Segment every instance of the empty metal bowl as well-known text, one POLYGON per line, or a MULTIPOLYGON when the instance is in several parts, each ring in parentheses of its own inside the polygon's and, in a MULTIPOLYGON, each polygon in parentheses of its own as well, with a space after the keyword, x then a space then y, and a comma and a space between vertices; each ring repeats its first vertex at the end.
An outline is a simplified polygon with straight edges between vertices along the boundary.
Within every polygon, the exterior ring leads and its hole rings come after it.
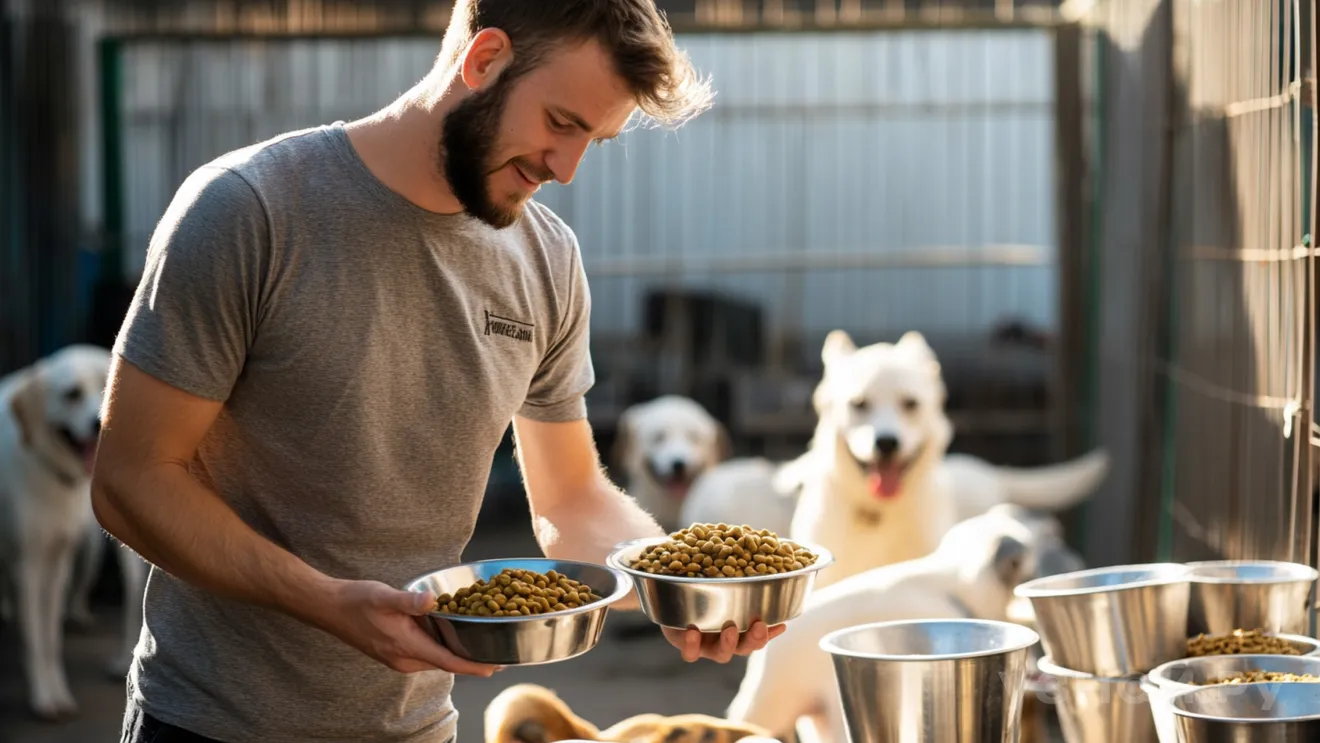
POLYGON ((1171 697, 1179 693, 1202 686, 1215 679, 1220 679, 1253 670, 1320 675, 1320 658, 1312 656, 1264 655, 1218 655, 1183 659, 1169 662, 1154 669, 1144 678, 1153 716, 1160 733, 1160 743, 1176 743, 1176 722, 1170 702, 1171 697))
POLYGON ((1067 743, 1155 743, 1157 736, 1146 692, 1141 689, 1141 676, 1131 676, 1112 678, 1101 677, 1060 667, 1046 656, 1036 662, 1040 671, 1053 679, 1056 687, 1056 697, 1060 702, 1059 721, 1067 743))
POLYGON ((1179 743, 1309 743, 1320 739, 1320 684, 1304 682, 1229 684, 1197 687, 1172 695, 1170 699, 1179 743))
POLYGON ((1057 665, 1074 671, 1108 678, 1138 675, 1166 662, 1186 656, 1186 620, 1190 589, 1187 567, 1174 562, 1089 569, 1036 579, 1016 586, 1015 595, 1030 599, 1045 651, 1057 665))
POLYGON ((1029 650, 1040 639, 1034 630, 1014 623, 969 619, 936 619, 883 622, 849 627, 827 634, 818 643, 832 658, 849 740, 853 743, 1002 743, 1019 740, 1029 650))
POLYGON ((740 631, 747 631, 757 618, 772 626, 789 621, 801 613, 819 571, 834 562, 832 553, 820 546, 784 539, 780 541, 808 549, 817 556, 816 562, 800 570, 777 574, 746 577, 705 578, 669 576, 648 573, 630 567, 648 546, 669 541, 668 536, 633 540, 620 544, 607 559, 606 564, 629 575, 636 585, 643 613, 656 624, 675 629, 695 628, 704 632, 718 632, 731 623, 740 631))
POLYGON ((417 592, 452 593, 481 579, 488 580, 508 568, 521 569, 544 574, 552 570, 590 587, 602 599, 591 604, 559 612, 517 617, 485 617, 432 612, 419 619, 419 624, 457 656, 476 662, 500 665, 533 665, 567 660, 591 650, 599 641, 609 607, 629 594, 633 587, 631 579, 623 572, 591 563, 543 558, 512 558, 487 560, 461 564, 417 577, 405 585, 405 590, 417 592))
POLYGON ((1306 565, 1291 562, 1227 560, 1189 563, 1191 587, 1187 634, 1227 634, 1236 629, 1258 629, 1270 633, 1300 634, 1309 630, 1309 596, 1320 572, 1306 565))

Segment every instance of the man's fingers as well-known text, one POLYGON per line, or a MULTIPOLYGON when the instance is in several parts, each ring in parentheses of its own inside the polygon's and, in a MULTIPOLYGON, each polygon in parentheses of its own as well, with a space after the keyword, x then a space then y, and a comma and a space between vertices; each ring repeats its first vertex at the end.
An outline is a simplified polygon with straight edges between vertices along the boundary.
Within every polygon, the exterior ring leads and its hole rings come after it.
POLYGON ((748 631, 743 634, 738 643, 736 651, 738 655, 747 655, 766 646, 770 638, 769 632, 763 621, 756 621, 748 631))
POLYGON ((732 658, 738 646, 740 633, 735 625, 729 623, 721 632, 713 650, 709 657, 716 662, 723 664, 728 663, 732 658))
POLYGON ((684 635, 682 651, 682 656, 688 663, 695 662, 701 658, 702 654, 703 636, 701 632, 694 628, 689 628, 684 635))
POLYGON ((477 663, 461 658, 433 639, 418 626, 416 633, 410 633, 409 641, 404 651, 417 660, 434 666, 452 673, 488 677, 498 670, 498 666, 477 663))
POLYGON ((772 640, 783 634, 787 629, 787 624, 780 624, 768 628, 768 639, 772 640))

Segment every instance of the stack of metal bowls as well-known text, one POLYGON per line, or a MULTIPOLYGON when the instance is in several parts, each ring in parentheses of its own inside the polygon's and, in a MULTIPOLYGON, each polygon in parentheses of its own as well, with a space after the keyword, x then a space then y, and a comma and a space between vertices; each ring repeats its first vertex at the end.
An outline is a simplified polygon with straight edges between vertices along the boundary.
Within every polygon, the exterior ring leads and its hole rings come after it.
POLYGON ((1259 630, 1268 634, 1300 635, 1309 631, 1309 596, 1320 572, 1306 565, 1288 562, 1232 560, 1228 561, 1196 562, 1187 564, 1191 586, 1187 631, 1190 637, 1198 634, 1227 635, 1238 629, 1259 630))
MULTIPOLYGON (((1170 662, 1153 669, 1146 677, 1142 687, 1149 696, 1160 743, 1177 743, 1177 723, 1170 700, 1179 694, 1202 687, 1214 681, 1235 676, 1244 672, 1255 671, 1320 676, 1320 658, 1313 655, 1261 655, 1248 654, 1194 657, 1170 662)), ((1302 647, 1314 653, 1320 644, 1308 638, 1300 638, 1309 641, 1309 645, 1302 647)))
POLYGON ((895 621, 849 627, 824 636, 819 646, 831 655, 842 703, 848 740, 852 743, 1015 743, 1019 740, 1028 651, 1039 639, 1037 633, 1021 624, 967 619, 895 621))
POLYGON ((1155 743, 1157 737, 1147 695, 1141 690, 1142 676, 1157 666, 1186 656, 1186 627, 1190 597, 1189 568, 1181 564, 1159 563, 1090 569, 1037 579, 1017 586, 1016 595, 1030 599, 1046 655, 1037 666, 1054 680, 1058 693, 1060 725, 1067 743, 1155 743))
POLYGON ((1293 647, 1298 655, 1231 655, 1181 659, 1152 670, 1142 684, 1150 700, 1160 743, 1177 743, 1176 728, 1171 698, 1209 680, 1252 669, 1319 674, 1320 642, 1303 634, 1309 627, 1309 595, 1319 573, 1311 567, 1296 563, 1269 561, 1228 560, 1187 563, 1191 589, 1187 622, 1187 635, 1228 636, 1238 630, 1257 630, 1285 641, 1293 647))
POLYGON ((1175 718, 1177 743, 1308 743, 1320 740, 1320 683, 1298 682, 1226 684, 1197 687, 1172 696, 1170 700, 1175 718))

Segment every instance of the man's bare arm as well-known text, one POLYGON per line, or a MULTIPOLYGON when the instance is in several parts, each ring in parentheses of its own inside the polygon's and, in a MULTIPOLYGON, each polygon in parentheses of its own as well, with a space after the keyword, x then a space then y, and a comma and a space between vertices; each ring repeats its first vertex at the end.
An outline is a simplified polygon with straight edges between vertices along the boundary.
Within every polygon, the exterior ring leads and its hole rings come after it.
MULTIPOLYGON (((536 536, 544 554, 550 557, 603 564, 606 557, 619 542, 641 537, 665 536, 664 530, 635 500, 615 487, 603 473, 589 424, 584 420, 562 423, 546 423, 519 417, 514 422, 517 458, 526 483, 536 536)), ((635 596, 620 602, 619 608, 637 608, 635 596)))

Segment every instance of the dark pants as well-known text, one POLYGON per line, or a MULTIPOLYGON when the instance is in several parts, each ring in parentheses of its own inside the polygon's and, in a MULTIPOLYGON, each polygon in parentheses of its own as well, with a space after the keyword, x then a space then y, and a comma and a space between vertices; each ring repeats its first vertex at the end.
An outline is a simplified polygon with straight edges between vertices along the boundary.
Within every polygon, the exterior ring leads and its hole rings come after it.
POLYGON ((122 728, 120 743, 220 743, 213 739, 202 736, 162 722, 149 715, 135 704, 130 703, 122 728))

